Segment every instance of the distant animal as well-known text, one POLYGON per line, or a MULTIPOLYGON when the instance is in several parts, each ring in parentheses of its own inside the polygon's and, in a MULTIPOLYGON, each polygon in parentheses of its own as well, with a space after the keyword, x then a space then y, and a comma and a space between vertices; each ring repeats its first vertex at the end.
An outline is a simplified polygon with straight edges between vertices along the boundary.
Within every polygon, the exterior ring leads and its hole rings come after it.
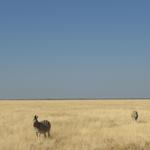
POLYGON ((44 120, 39 122, 38 120, 38 116, 36 115, 35 114, 33 121, 33 128, 34 126, 36 133, 37 138, 38 136, 39 138, 40 134, 44 134, 44 137, 48 137, 46 135, 46 132, 49 138, 50 136, 51 124, 48 120, 44 120))
POLYGON ((131 118, 136 121, 137 121, 138 117, 138 112, 137 111, 133 111, 131 114, 131 118))

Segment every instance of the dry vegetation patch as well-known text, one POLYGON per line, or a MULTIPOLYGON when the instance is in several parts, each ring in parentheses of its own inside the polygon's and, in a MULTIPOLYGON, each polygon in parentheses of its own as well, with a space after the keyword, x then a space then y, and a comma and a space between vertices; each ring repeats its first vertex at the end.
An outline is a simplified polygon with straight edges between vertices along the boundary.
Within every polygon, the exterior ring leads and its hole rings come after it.
POLYGON ((103 100, 99 101, 92 100, 82 101, 64 101, 42 101, 0 101, 0 119, 1 117, 0 126, 0 150, 149 150, 150 148, 150 101, 142 100, 112 100, 107 101, 103 100), (50 121, 52 125, 51 133, 51 137, 46 139, 42 136, 37 140, 33 126, 33 118, 35 114, 39 115, 41 120, 46 119, 50 121), (132 120, 131 116, 132 110, 138 110, 139 116, 138 121, 136 122, 132 120))

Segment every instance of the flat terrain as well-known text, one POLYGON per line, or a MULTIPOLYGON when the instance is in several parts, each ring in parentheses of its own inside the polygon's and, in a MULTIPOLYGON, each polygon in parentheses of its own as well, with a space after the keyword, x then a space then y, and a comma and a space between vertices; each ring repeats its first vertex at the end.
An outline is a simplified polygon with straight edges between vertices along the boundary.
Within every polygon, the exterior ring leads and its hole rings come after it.
POLYGON ((71 100, 73 101, 65 100, 56 100, 46 101, 42 100, 34 101, 33 100, 29 101, 1 100, 0 103, 0 150, 150 150, 150 101, 148 100, 90 100, 79 101, 71 100), (46 119, 50 121, 52 125, 51 137, 46 139, 42 136, 37 140, 33 126, 33 117, 36 113, 39 117, 39 121, 46 119), (136 122, 131 119, 131 112, 136 109, 139 113, 139 120, 136 122))

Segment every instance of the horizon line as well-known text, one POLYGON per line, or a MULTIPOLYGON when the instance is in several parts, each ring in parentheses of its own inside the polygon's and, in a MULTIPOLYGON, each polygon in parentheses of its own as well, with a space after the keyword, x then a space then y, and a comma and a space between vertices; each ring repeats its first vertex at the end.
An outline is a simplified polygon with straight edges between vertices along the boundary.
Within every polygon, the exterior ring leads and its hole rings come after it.
POLYGON ((133 97, 129 98, 131 97, 127 98, 128 97, 124 98, 121 97, 121 98, 116 97, 118 98, 112 97, 114 98, 105 97, 107 98, 0 98, 0 100, 133 100, 131 99, 137 100, 135 99, 139 100, 142 99, 140 100, 145 99, 146 100, 150 99, 150 97, 148 98, 149 97, 145 98, 141 98, 143 97, 139 98, 134 98, 136 97, 132 98, 133 97))

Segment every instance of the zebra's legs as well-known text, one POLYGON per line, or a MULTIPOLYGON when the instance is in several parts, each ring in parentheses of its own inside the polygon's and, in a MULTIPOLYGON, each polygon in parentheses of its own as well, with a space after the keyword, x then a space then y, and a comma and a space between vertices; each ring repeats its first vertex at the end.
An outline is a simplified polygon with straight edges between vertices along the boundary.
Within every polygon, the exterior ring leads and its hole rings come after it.
POLYGON ((48 137, 50 137, 50 131, 48 131, 48 137))
POLYGON ((38 132, 36 132, 36 135, 38 139, 39 134, 38 136, 38 132))

